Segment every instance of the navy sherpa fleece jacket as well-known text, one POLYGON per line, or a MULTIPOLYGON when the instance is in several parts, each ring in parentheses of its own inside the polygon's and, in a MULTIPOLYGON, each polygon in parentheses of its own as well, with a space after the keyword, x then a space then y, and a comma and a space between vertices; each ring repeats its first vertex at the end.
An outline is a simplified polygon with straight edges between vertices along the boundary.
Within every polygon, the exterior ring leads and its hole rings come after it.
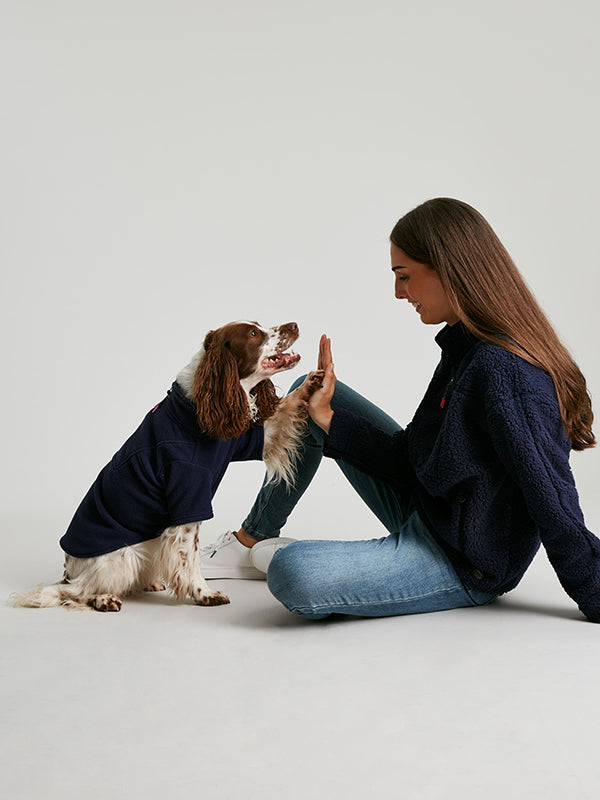
POLYGON ((252 427, 239 437, 224 440, 209 437, 198 428, 193 404, 186 398, 178 384, 174 383, 166 398, 147 415, 139 427, 101 472, 83 500, 60 543, 66 553, 80 558, 97 556, 159 536, 166 527, 209 519, 213 516, 212 499, 230 461, 258 460, 262 458, 264 435, 263 426, 252 427))
POLYGON ((387 481, 416 509, 467 587, 491 593, 505 593, 517 585, 542 542, 563 587, 589 619, 600 623, 600 541, 586 528, 569 462, 570 442, 565 432, 552 379, 546 372, 500 347, 473 338, 461 323, 443 328, 435 338, 443 353, 423 400, 407 428, 391 436, 344 410, 335 410, 325 450, 326 455, 348 461, 369 474, 387 481))

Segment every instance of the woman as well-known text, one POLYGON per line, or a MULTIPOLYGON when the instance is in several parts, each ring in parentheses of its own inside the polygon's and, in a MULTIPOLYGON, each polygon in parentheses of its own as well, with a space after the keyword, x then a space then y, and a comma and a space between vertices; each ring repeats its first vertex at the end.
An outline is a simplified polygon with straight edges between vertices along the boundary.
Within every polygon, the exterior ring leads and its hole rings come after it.
POLYGON ((251 512, 238 533, 225 535, 212 549, 223 563, 251 563, 266 570, 269 589, 291 612, 315 619, 337 613, 376 617, 486 604, 517 586, 542 541, 562 586, 591 621, 600 621, 600 541, 586 529, 568 459, 570 450, 594 447, 591 404, 584 379, 524 283, 512 260, 485 219, 475 209, 457 200, 441 198, 424 203, 400 219, 390 235, 396 298, 409 300, 425 324, 446 324, 435 338, 443 353, 423 400, 406 430, 335 378, 329 339, 321 339, 319 365, 325 372, 322 389, 314 394, 308 405, 311 422, 299 468, 296 490, 290 494, 284 486, 264 485, 251 512), (386 538, 368 541, 295 541, 275 539, 314 474, 323 454, 335 458, 349 481, 390 532, 386 538))

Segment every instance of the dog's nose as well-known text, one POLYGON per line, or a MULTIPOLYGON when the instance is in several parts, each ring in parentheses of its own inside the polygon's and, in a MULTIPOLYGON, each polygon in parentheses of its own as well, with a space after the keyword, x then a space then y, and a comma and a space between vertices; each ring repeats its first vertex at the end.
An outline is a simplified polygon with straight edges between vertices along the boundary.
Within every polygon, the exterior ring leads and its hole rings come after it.
POLYGON ((291 334, 298 334, 299 330, 298 326, 296 322, 290 322, 280 326, 280 332, 284 333, 283 332, 291 334))

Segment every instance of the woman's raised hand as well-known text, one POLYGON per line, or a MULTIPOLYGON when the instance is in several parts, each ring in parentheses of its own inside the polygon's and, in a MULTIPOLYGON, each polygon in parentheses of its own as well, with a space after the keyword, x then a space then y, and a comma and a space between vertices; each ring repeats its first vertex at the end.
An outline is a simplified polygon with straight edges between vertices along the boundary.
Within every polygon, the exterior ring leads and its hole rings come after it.
POLYGON ((308 402, 308 410, 312 420, 328 434, 333 414, 331 404, 337 380, 334 371, 331 349, 331 341, 326 335, 322 335, 320 339, 318 361, 318 369, 324 370, 323 386, 312 394, 308 402))

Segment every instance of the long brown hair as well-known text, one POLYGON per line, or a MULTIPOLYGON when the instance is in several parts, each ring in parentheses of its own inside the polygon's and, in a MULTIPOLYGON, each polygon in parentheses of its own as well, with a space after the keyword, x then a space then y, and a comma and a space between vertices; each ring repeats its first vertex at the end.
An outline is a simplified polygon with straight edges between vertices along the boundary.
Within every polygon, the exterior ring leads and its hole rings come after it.
POLYGON ((553 379, 565 428, 575 450, 582 450, 596 445, 592 428, 593 416, 591 402, 584 377, 539 306, 508 253, 489 224, 479 212, 464 202, 447 198, 437 198, 423 203, 400 219, 391 233, 390 241, 414 260, 432 267, 438 274, 444 289, 460 320, 474 336, 497 345, 544 369, 553 379))

